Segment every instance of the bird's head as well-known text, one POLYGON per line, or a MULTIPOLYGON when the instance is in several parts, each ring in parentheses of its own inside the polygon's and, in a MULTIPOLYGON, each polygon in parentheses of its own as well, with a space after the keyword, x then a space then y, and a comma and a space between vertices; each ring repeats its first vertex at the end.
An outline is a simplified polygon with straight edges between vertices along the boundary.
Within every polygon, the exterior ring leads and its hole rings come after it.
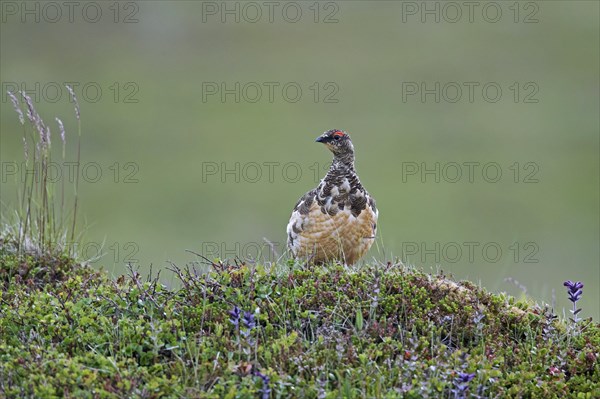
POLYGON ((354 158, 354 148, 349 135, 344 131, 337 129, 333 129, 328 131, 327 131, 317 138, 316 141, 325 144, 330 151, 334 154, 334 158, 347 161, 353 162, 354 158))

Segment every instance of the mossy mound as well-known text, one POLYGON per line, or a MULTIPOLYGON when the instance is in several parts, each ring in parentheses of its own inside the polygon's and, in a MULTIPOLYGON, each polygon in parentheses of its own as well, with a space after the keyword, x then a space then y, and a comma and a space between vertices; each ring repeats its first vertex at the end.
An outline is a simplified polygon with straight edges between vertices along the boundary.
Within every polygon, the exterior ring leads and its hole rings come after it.
POLYGON ((75 398, 165 397, 208 398, 366 398, 523 397, 540 398, 566 397, 600 398, 600 367, 597 360, 600 346, 600 325, 584 320, 575 328, 555 318, 548 310, 501 295, 491 294, 467 282, 456 283, 443 276, 434 276, 400 266, 367 266, 351 270, 339 265, 309 269, 291 265, 278 265, 277 271, 256 267, 215 264, 210 273, 200 274, 173 268, 181 281, 181 289, 169 290, 155 280, 144 280, 134 271, 115 280, 101 272, 63 260, 21 259, 0 246, 0 397, 75 398), (21 276, 24 261, 31 272, 21 276), (48 273, 59 264, 62 273, 48 273))

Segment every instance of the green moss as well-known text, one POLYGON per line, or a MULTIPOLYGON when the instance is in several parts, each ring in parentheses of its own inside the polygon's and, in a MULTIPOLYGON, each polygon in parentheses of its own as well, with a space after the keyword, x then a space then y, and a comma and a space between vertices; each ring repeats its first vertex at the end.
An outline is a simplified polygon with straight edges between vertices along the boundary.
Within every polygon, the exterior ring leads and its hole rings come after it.
POLYGON ((100 272, 78 265, 70 259, 18 258, 0 246, 0 396, 47 398, 71 397, 94 398, 141 397, 256 398, 265 384, 258 372, 269 379, 270 397, 383 398, 451 397, 458 372, 475 373, 467 392, 485 397, 600 397, 599 370, 600 326, 585 319, 576 329, 552 318, 537 305, 486 292, 469 282, 456 283, 443 276, 434 276, 398 266, 366 266, 353 271, 338 265, 305 269, 289 263, 276 272, 264 268, 216 264, 212 273, 200 275, 176 269, 182 288, 169 291, 155 280, 145 281, 134 271, 115 280, 100 272), (236 306, 255 315, 257 326, 251 330, 231 324, 229 311, 236 306))

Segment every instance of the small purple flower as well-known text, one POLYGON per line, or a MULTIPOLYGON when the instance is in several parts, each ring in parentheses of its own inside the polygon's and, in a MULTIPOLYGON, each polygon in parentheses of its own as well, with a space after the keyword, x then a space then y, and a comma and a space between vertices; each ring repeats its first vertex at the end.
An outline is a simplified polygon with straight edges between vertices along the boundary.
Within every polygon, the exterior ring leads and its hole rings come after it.
POLYGON ((250 330, 256 327, 256 322, 254 314, 250 312, 244 312, 243 321, 245 327, 250 330))
POLYGON ((570 280, 563 282, 564 286, 568 288, 569 300, 572 302, 577 302, 580 298, 582 294, 583 283, 579 282, 574 282, 570 280))
POLYGON ((260 378, 261 378, 263 384, 261 390, 259 391, 261 395, 261 399, 269 399, 270 397, 271 389, 269 383, 270 385, 270 379, 268 376, 257 371, 257 372, 254 374, 260 378))
POLYGON ((582 295, 582 289, 585 285, 583 283, 578 281, 576 282, 569 280, 562 283, 566 288, 567 286, 569 299, 573 304, 573 308, 570 312, 575 316, 571 319, 575 324, 582 319, 578 319, 578 314, 581 310, 581 308, 577 308, 577 301, 579 301, 582 295))
POLYGON ((241 331, 242 336, 247 339, 248 339, 252 331, 256 326, 256 322, 254 314, 250 312, 245 311, 243 317, 242 321, 245 328, 241 331))
POLYGON ((233 309, 229 311, 230 318, 229 320, 234 326, 238 327, 241 313, 241 310, 236 306, 235 305, 233 309))
POLYGON ((457 377, 455 378, 453 383, 454 385, 454 389, 452 389, 455 398, 466 398, 465 394, 469 387, 469 382, 473 380, 476 374, 474 373, 467 373, 459 372, 457 377))
POLYGON ((467 383, 473 380, 476 374, 474 373, 466 373, 460 372, 456 380, 462 383, 467 383))

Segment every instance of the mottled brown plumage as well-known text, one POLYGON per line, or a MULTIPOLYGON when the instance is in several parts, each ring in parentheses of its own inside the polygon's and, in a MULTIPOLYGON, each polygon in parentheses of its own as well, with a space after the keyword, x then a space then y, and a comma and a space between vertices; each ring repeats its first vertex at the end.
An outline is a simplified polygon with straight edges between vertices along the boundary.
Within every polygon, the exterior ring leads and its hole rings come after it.
POLYGON ((376 233, 378 213, 374 200, 363 187, 354 169, 354 149, 349 135, 342 131, 335 129, 324 133, 316 141, 325 144, 335 157, 328 172, 316 188, 306 193, 296 204, 287 227, 288 239, 288 246, 294 257, 308 260, 312 263, 325 263, 329 261, 337 260, 349 265, 356 263, 367 251, 374 241, 376 233))

